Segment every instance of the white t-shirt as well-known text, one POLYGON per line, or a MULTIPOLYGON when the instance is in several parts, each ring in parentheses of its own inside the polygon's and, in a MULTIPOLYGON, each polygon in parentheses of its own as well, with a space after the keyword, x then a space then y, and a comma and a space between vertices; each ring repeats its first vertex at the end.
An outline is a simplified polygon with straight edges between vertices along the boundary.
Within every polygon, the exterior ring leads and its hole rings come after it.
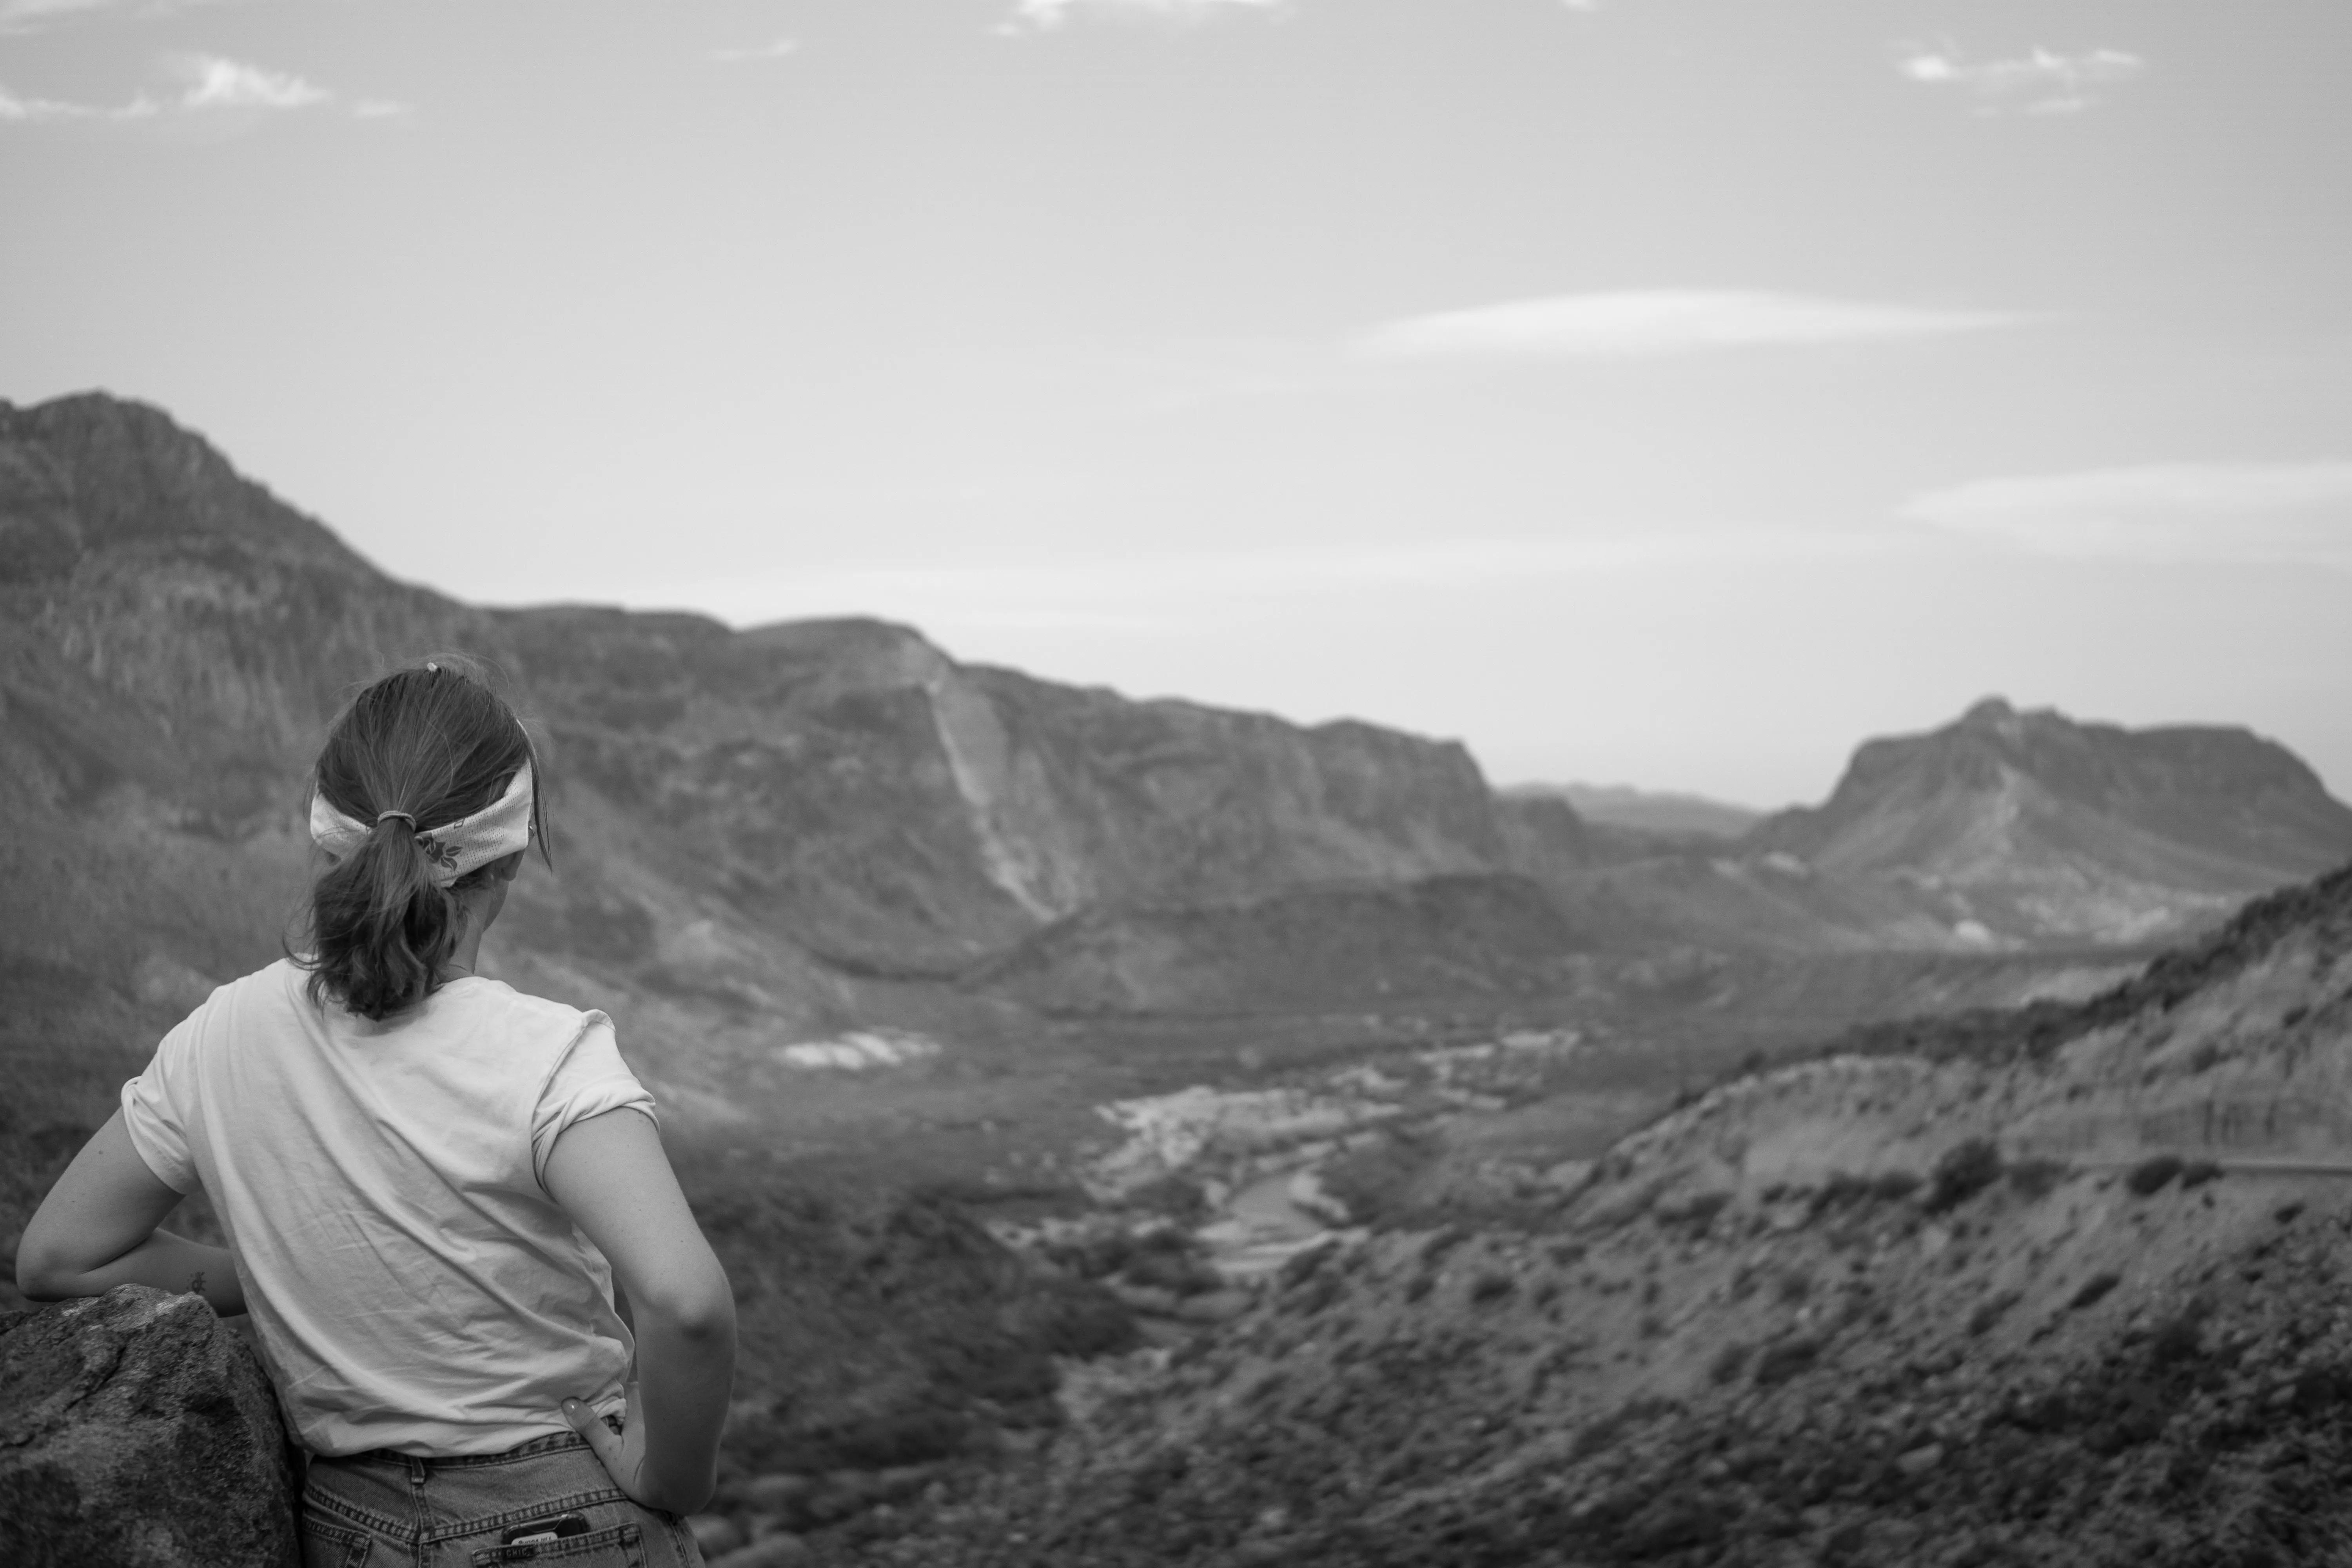
POLYGON ((310 1451, 331 1457, 379 1449, 442 1456, 496 1452, 566 1427, 558 1402, 579 1396, 602 1412, 618 1412, 633 1342, 613 1307, 609 1264, 548 1195, 541 1174, 559 1133, 577 1121, 625 1106, 653 1115, 653 1100, 621 1059, 609 1017, 520 994, 500 983, 464 976, 382 1024, 308 996, 306 971, 286 961, 221 987, 163 1039, 145 1073, 125 1084, 121 1105, 131 1142, 156 1176, 177 1192, 207 1192, 225 1227, 258 1339, 289 1425, 310 1451))

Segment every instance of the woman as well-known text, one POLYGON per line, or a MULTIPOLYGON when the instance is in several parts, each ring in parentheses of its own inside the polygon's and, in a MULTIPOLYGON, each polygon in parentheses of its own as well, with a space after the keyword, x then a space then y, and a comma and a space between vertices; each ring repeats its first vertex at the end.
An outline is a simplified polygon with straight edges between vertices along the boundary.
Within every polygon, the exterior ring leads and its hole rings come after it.
POLYGON ((19 1289, 37 1300, 96 1294, 126 1282, 201 1292, 224 1315, 248 1310, 289 1425, 313 1456, 302 1517, 306 1563, 460 1564, 561 1552, 567 1563, 698 1563, 680 1516, 709 1500, 735 1352, 728 1280, 689 1213, 658 1140, 652 1100, 620 1059, 608 1017, 522 994, 476 974, 479 945, 543 825, 530 740, 508 706, 471 674, 431 662, 369 685, 334 723, 318 762, 310 832, 331 858, 311 889, 311 949, 222 987, 170 1034, 26 1226, 17 1256, 19 1289), (228 1247, 204 1246, 156 1227, 184 1195, 201 1186, 215 1205, 228 1247), (612 1303, 617 1276, 633 1308, 635 1340, 612 1303))

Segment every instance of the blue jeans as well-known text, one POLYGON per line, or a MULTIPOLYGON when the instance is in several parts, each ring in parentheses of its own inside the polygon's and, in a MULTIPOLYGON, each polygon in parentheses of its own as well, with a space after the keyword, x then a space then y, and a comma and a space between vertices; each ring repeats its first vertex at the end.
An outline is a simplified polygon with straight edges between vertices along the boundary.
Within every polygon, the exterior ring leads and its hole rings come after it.
POLYGON ((520 1562, 554 1563, 564 1568, 701 1568, 703 1560, 691 1535, 677 1517, 628 1500, 582 1438, 569 1431, 531 1440, 501 1454, 423 1458, 383 1452, 312 1460, 302 1501, 303 1568, 461 1568, 520 1562), (505 1544, 503 1538, 569 1514, 585 1522, 587 1531, 534 1544, 505 1544))

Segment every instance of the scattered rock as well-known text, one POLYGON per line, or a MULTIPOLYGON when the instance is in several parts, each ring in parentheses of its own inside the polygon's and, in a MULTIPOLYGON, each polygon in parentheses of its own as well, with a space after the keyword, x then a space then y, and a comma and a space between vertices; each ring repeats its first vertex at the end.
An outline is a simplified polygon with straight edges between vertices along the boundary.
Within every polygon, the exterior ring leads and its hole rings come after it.
POLYGON ((1940 1444, 1930 1444, 1899 1455, 1895 1461, 1898 1468, 1906 1476, 1916 1477, 1935 1468, 1944 1458, 1944 1449, 1940 1444))
POLYGON ((0 1560, 14 1568, 290 1568, 300 1560, 296 1527, 297 1475, 273 1392, 253 1352, 197 1297, 124 1285, 108 1293, 0 1320, 0 1560))

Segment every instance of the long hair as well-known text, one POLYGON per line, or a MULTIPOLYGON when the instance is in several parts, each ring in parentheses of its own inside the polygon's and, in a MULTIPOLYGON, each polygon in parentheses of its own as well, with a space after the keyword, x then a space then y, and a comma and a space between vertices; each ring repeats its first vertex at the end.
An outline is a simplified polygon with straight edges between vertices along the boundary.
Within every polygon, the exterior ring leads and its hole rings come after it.
MULTIPOLYGON (((440 971, 457 949, 464 921, 457 894, 494 876, 499 861, 475 869, 448 888, 435 886, 417 834, 470 815, 500 795, 524 763, 536 762, 531 742, 515 713, 467 661, 445 658, 385 676, 362 689, 331 725, 315 769, 316 787, 329 804, 358 823, 372 824, 365 843, 320 871, 310 891, 310 990, 314 1001, 329 994, 369 1019, 381 1020, 425 999, 442 984, 440 971)), ((551 867, 543 813, 544 776, 534 765, 533 829, 543 858, 551 867)))

